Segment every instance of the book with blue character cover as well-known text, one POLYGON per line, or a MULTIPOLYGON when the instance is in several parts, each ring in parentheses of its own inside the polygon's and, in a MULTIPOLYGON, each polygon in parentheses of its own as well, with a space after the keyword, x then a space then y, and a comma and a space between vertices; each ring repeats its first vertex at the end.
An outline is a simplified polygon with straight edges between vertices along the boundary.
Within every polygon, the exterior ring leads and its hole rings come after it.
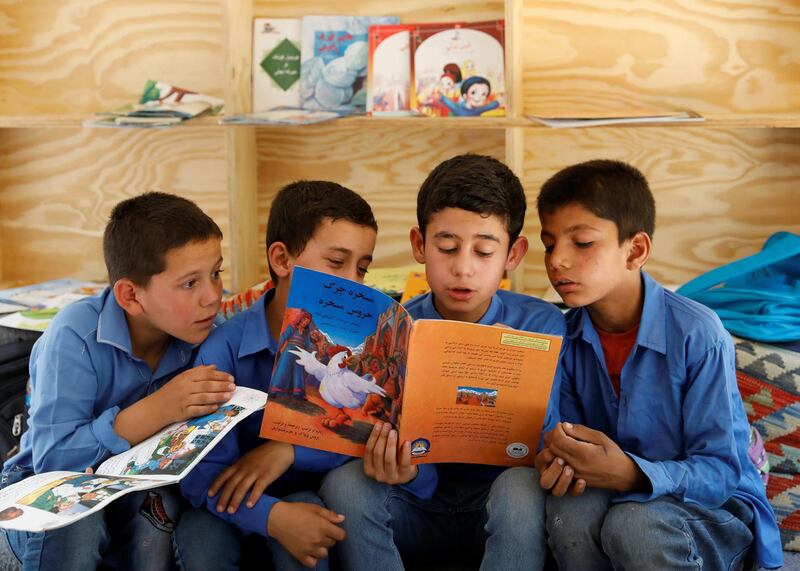
POLYGON ((365 112, 366 104, 368 53, 368 30, 371 25, 397 24, 400 19, 392 16, 306 16, 302 19, 301 64, 301 104, 304 109, 365 112))

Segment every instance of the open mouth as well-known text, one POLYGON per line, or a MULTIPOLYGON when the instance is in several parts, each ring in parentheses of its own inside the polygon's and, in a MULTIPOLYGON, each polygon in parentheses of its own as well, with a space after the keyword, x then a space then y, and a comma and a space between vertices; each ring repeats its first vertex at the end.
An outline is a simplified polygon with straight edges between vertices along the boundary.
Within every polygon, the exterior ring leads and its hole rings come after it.
POLYGON ((206 325, 210 324, 214 321, 215 315, 212 315, 204 319, 195 322, 199 325, 206 325))
POLYGON ((449 295, 454 299, 463 301, 471 298, 475 294, 474 290, 467 288, 456 287, 450 288, 448 290, 449 295))

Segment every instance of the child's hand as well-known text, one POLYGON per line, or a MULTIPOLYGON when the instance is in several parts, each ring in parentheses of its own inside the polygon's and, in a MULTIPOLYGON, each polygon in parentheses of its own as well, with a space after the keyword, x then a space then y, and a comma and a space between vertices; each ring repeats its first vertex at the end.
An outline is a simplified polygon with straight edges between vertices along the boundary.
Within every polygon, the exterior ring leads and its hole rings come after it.
POLYGON ((156 392, 154 396, 159 397, 162 410, 166 416, 164 424, 175 422, 215 412, 219 406, 229 400, 235 388, 234 379, 230 374, 216 370, 216 365, 208 365, 195 367, 177 375, 156 392))
POLYGON ((274 538, 296 559, 306 567, 313 568, 319 560, 328 557, 328 548, 345 539, 346 533, 340 526, 345 517, 320 506, 308 503, 294 503, 281 501, 273 505, 267 524, 267 533, 274 538))
POLYGON ((213 497, 222 488, 216 507, 218 513, 227 510, 231 514, 235 513, 246 493, 251 491, 246 504, 248 508, 252 508, 264 492, 266 488, 290 468, 294 461, 294 447, 290 444, 274 441, 269 441, 252 450, 240 458, 236 463, 222 471, 214 481, 208 491, 209 497, 213 497))
POLYGON ((635 462, 612 440, 602 432, 584 426, 561 422, 548 435, 546 441, 553 454, 562 459, 570 466, 574 468, 575 474, 586 481, 589 486, 614 490, 623 492, 647 489, 650 484, 647 478, 635 462))
POLYGON ((556 457, 550 449, 546 447, 536 455, 534 461, 536 468, 540 475, 540 485, 543 489, 550 490, 554 496, 562 496, 568 493, 574 496, 579 496, 585 491, 586 483, 582 478, 575 479, 573 469, 565 463, 563 459, 556 457))
POLYGON ((403 443, 400 453, 400 461, 398 465, 398 432, 392 428, 391 424, 378 421, 374 426, 366 445, 363 465, 365 475, 379 482, 390 484, 405 484, 417 477, 418 469, 416 465, 411 465, 411 446, 409 441, 403 443))

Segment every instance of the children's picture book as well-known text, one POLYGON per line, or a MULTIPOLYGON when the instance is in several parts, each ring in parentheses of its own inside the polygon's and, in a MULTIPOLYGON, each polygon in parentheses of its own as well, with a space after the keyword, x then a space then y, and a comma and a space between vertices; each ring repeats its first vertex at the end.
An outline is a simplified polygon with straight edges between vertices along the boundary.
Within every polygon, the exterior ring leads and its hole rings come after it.
POLYGON ((359 283, 296 266, 292 279, 261 431, 261 437, 362 457, 368 436, 377 420, 389 422, 398 429, 400 442, 410 441, 414 463, 459 462, 501 465, 532 465, 540 434, 559 357, 561 337, 513 330, 507 327, 442 320, 413 320, 403 306, 379 291, 359 283))
POLYGON ((73 294, 84 297, 97 294, 105 288, 108 284, 66 278, 62 278, 4 290, 0 290, 0 302, 15 304, 20 308, 42 308, 60 304, 63 294, 73 294))
POLYGON ((301 19, 267 18, 256 18, 253 22, 252 93, 252 112, 259 112, 281 107, 300 108, 300 39, 301 19))
POLYGON ((412 56, 412 77, 411 108, 424 115, 437 117, 456 116, 505 116, 505 92, 504 19, 484 22, 437 24, 417 24, 410 33, 412 56))
POLYGON ((267 398, 264 392, 237 386, 231 399, 214 413, 174 424, 123 453, 112 457, 101 464, 94 473, 59 471, 36 474, 0 491, 0 527, 4 528, 37 532, 64 527, 103 508, 124 494, 178 482, 239 422, 252 413, 262 408, 267 398))
POLYGON ((414 26, 405 24, 369 26, 369 54, 367 88, 367 114, 378 116, 399 116, 411 114, 410 103, 411 77, 410 31, 414 26))
POLYGON ((398 17, 384 16, 304 16, 301 25, 301 106, 306 109, 313 109, 366 112, 366 85, 368 60, 368 30, 371 25, 395 24, 399 22, 398 17))
POLYGON ((115 110, 96 113, 97 119, 84 122, 85 127, 161 127, 173 125, 202 114, 218 115, 222 112, 223 100, 158 81, 148 80, 137 104, 130 104, 115 110))
MULTIPOLYGON (((424 271, 411 271, 408 276, 399 303, 403 304, 414 297, 427 293, 430 289, 424 271)), ((499 289, 510 290, 512 281, 508 278, 502 278, 499 285, 499 289)))

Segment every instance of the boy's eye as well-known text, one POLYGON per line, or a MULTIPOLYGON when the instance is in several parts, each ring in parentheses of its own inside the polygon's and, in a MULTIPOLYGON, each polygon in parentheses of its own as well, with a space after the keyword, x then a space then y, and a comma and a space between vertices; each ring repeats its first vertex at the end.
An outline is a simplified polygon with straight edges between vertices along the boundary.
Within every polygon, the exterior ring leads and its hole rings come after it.
POLYGON ((368 268, 364 267, 358 267, 357 271, 360 276, 366 276, 368 272, 368 268))
POLYGON ((591 242, 575 242, 575 245, 579 248, 588 248, 594 243, 590 241, 591 242))
POLYGON ((212 279, 216 280, 220 279, 221 275, 221 274, 223 271, 222 269, 218 269, 212 273, 212 279))
POLYGON ((544 250, 546 254, 547 254, 551 253, 554 247, 553 245, 548 245, 550 246, 545 245, 544 250))
POLYGON ((336 267, 340 267, 342 266, 344 262, 343 260, 335 259, 328 259, 328 262, 334 266, 336 267))
POLYGON ((193 289, 196 285, 197 284, 197 280, 192 280, 185 282, 182 287, 185 289, 193 289))
POLYGON ((451 248, 448 248, 440 247, 438 248, 441 253, 447 254, 451 254, 456 252, 456 248, 455 247, 451 248))
POLYGON ((475 251, 476 254, 480 257, 484 257, 484 258, 492 256, 493 252, 475 251))

